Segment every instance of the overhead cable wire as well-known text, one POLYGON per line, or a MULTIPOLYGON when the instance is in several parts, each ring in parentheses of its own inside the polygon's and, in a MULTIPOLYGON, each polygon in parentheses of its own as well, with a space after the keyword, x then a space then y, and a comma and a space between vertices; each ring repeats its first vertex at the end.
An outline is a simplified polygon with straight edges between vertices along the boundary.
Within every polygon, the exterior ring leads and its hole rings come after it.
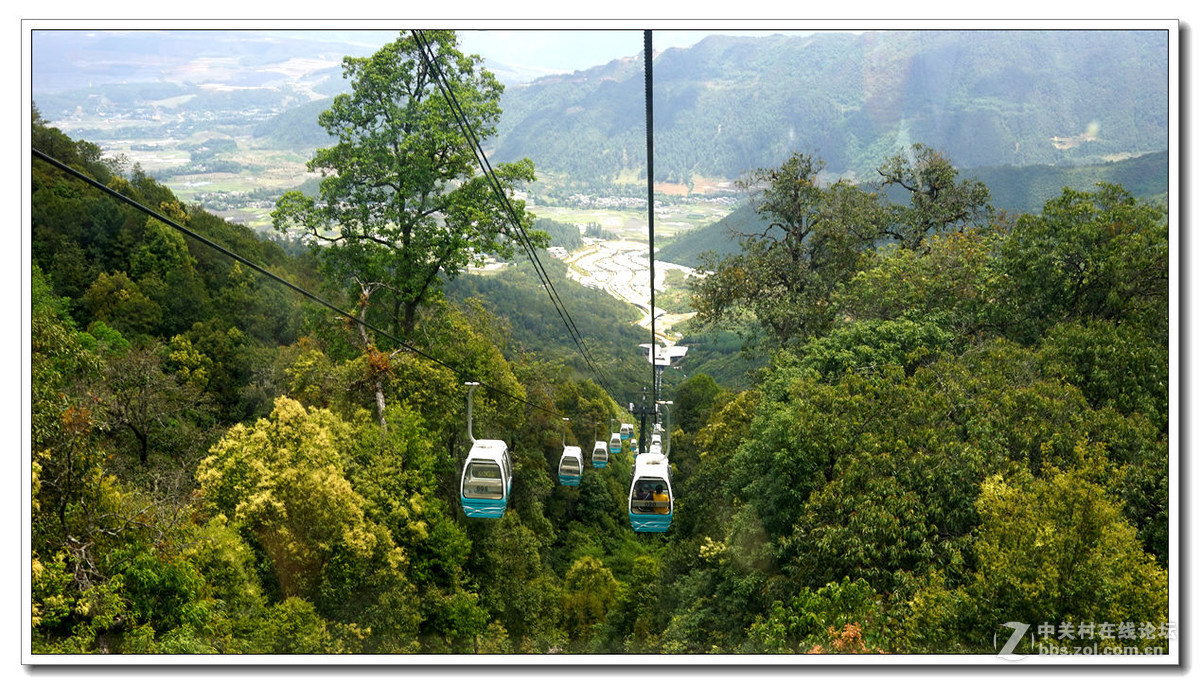
POLYGON ((460 127, 472 145, 472 151, 493 190, 497 195, 515 228, 517 241, 524 247, 533 262, 535 270, 575 344, 586 362, 610 394, 603 375, 596 366, 595 360, 586 346, 583 337, 536 253, 536 249, 517 216, 516 212, 495 175, 478 138, 471 127, 439 64, 433 57, 431 49, 423 31, 413 30, 413 35, 421 52, 422 57, 451 108, 460 127))
POLYGON ((412 34, 418 45, 422 58, 450 107, 464 135, 471 142, 472 151, 491 187, 499 199, 515 229, 515 239, 528 252, 536 273, 574 343, 586 363, 609 395, 613 396, 606 377, 599 369, 574 320, 537 255, 536 250, 494 172, 478 138, 471 127, 459 103, 433 54, 423 31, 413 29, 412 34))
POLYGON ((111 188, 36 148, 31 148, 32 154, 39 159, 127 204, 195 240, 221 253, 305 297, 333 311, 343 317, 393 341, 405 349, 456 374, 460 377, 477 382, 486 389, 540 411, 562 418, 566 416, 533 403, 499 388, 478 381, 472 376, 360 318, 317 295, 297 285, 227 248, 205 237, 131 198, 111 188))

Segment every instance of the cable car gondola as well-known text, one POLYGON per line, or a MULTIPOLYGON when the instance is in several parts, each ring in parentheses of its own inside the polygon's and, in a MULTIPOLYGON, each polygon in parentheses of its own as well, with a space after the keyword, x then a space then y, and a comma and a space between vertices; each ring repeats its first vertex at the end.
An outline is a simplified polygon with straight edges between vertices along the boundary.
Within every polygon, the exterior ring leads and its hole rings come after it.
POLYGON ((512 487, 512 466, 506 442, 499 440, 474 439, 472 429, 472 396, 479 383, 467 383, 470 388, 467 403, 467 426, 471 447, 463 467, 460 483, 460 501, 466 517, 499 518, 503 516, 512 487))
POLYGON ((621 441, 627 443, 633 437, 634 431, 634 427, 632 424, 625 423, 621 424, 619 433, 621 441))
POLYGON ((582 450, 577 446, 568 446, 566 442, 566 430, 564 421, 563 442, 563 451, 558 468, 559 485, 578 486, 580 482, 583 463, 582 450))
POLYGON ((591 465, 595 468, 606 468, 608 460, 608 447, 604 441, 596 441, 591 456, 591 465))
POLYGON ((666 456, 661 453, 644 453, 638 455, 635 461, 627 509, 632 530, 639 532, 667 532, 673 518, 674 495, 671 484, 669 464, 666 456))
POLYGON ((569 486, 578 486, 580 483, 583 459, 580 447, 574 446, 564 447, 564 451, 560 461, 558 472, 559 484, 569 486))
POLYGON ((618 455, 621 453, 623 446, 619 432, 613 432, 609 442, 609 450, 612 456, 618 455))

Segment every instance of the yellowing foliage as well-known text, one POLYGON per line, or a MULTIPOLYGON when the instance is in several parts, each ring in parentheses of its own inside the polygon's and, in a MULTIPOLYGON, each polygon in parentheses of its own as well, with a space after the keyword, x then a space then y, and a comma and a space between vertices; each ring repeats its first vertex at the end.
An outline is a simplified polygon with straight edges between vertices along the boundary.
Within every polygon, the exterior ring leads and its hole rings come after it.
MULTIPOLYGON (((308 410, 296 401, 282 396, 268 418, 258 420, 253 426, 238 425, 231 429, 201 464, 197 474, 203 496, 235 524, 250 529, 270 557, 285 595, 302 596, 311 591, 324 564, 339 548, 364 561, 375 555, 381 544, 391 546, 390 534, 365 519, 363 500, 347 480, 339 440, 344 438, 346 426, 326 409, 308 410)), ((403 551, 387 548, 384 555, 395 565, 403 563, 403 551)))

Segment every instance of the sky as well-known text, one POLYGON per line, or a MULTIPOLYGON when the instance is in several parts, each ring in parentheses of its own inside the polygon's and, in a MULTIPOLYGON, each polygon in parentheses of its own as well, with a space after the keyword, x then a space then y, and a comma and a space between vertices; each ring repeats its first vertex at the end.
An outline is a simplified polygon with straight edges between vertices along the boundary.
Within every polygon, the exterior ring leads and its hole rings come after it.
MULTIPOLYGON (((417 24, 369 24, 362 30, 320 30, 299 26, 280 30, 268 28, 240 29, 232 25, 177 26, 163 30, 159 24, 124 23, 127 28, 114 24, 95 30, 96 22, 42 22, 34 26, 31 58, 32 82, 35 94, 67 90, 89 84, 98 85, 111 80, 190 79, 220 82, 222 70, 253 70, 255 50, 240 50, 239 45, 303 41, 296 62, 308 69, 335 67, 346 53, 365 57, 417 24), (330 50, 321 54, 319 43, 330 43, 330 50)), ((472 25, 457 30, 462 52, 480 55, 504 83, 527 82, 549 74, 578 71, 641 54, 644 49, 644 30, 625 28, 568 28, 547 24, 533 31, 472 25)), ((697 29, 689 30, 652 30, 652 45, 656 51, 689 47, 712 33, 752 36, 794 31, 768 29, 715 31, 697 29)))
MULTIPOLYGON (((614 29, 570 30, 501 30, 464 31, 459 33, 460 42, 465 52, 478 54, 505 64, 551 73, 555 71, 575 71, 607 63, 615 59, 641 54, 644 49, 644 30, 614 29)), ((657 52, 674 47, 688 47, 715 33, 753 36, 792 32, 783 30, 652 30, 652 47, 657 52)))

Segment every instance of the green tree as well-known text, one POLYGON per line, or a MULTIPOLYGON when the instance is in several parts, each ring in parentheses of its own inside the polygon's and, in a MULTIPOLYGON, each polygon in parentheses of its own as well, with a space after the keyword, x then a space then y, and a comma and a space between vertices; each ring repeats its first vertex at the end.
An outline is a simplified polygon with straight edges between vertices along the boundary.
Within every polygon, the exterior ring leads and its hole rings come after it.
MULTIPOLYGON (((351 458, 346 474, 357 493, 363 495, 366 517, 386 526, 395 541, 407 551, 408 563, 407 575, 415 587, 420 603, 420 639, 422 648, 434 652, 469 652, 486 628, 487 613, 481 606, 470 575, 464 569, 473 545, 462 528, 455 524, 438 488, 440 478, 448 476, 453 467, 447 453, 435 447, 432 433, 425 428, 421 415, 404 403, 397 402, 388 407, 388 431, 380 431, 364 421, 356 424, 356 437, 349 441, 351 458)), ((365 608, 373 611, 367 591, 365 608)))
POLYGON ((993 254, 1003 229, 989 227, 930 235, 919 250, 884 247, 865 255, 861 270, 835 293, 836 305, 845 318, 856 320, 872 319, 891 320, 903 319, 934 323, 965 340, 992 328, 999 275, 993 254))
POLYGON ((535 532, 521 522, 521 516, 510 510, 478 544, 480 595, 482 605, 501 621, 517 648, 523 652, 544 652, 563 646, 567 636, 559 626, 562 600, 560 581, 545 566, 541 556, 545 543, 535 532))
POLYGON ((131 339, 146 339, 156 331, 163 317, 162 307, 144 294, 139 286, 124 273, 118 272, 114 274, 101 273, 84 294, 83 300, 91 316, 110 325, 131 339))
POLYGON ((212 507, 252 534, 269 558, 284 596, 311 597, 320 580, 321 570, 342 548, 366 563, 381 550, 393 565, 403 563, 404 552, 392 545, 391 535, 365 518, 364 501, 345 478, 344 440, 346 425, 327 410, 307 411, 295 401, 281 396, 271 416, 251 425, 236 424, 212 449, 197 471, 201 494, 212 507))
POLYGON ((694 441, 689 446, 695 453, 697 464, 693 473, 683 481, 681 489, 688 492, 688 496, 680 498, 677 506, 679 530, 686 531, 688 537, 713 536, 720 540, 725 537, 725 527, 734 510, 734 500, 729 483, 732 457, 741 443, 752 436, 751 426, 760 396, 756 392, 745 391, 736 395, 714 410, 706 424, 701 427, 694 441))
POLYGON ((590 556, 584 556, 573 563, 564 578, 563 610, 568 632, 572 639, 578 641, 587 641, 592 627, 603 622, 616 601, 618 585, 611 571, 599 560, 590 556))
POLYGON ((663 601, 662 563, 654 556, 642 554, 633 558, 628 581, 622 585, 617 604, 611 613, 607 626, 610 641, 615 649, 630 653, 652 653, 657 651, 661 641, 662 632, 669 620, 669 614, 663 601))
POLYGON ((693 304, 701 321, 712 322, 735 320, 743 312, 747 312, 770 333, 775 344, 786 345, 825 332, 833 322, 835 312, 830 299, 835 287, 855 274, 861 253, 879 238, 885 216, 877 197, 843 180, 823 188, 819 181, 824 162, 796 152, 778 169, 758 169, 739 182, 741 188, 755 192, 755 210, 767 220, 768 228, 758 233, 741 235, 742 252, 720 260, 708 253, 702 260, 701 269, 709 273, 693 285, 693 304))
MULTIPOLYGON (((307 166, 323 174, 318 199, 293 191, 281 197, 273 214, 274 225, 283 232, 295 226, 327 246, 321 251, 326 276, 356 302, 359 317, 368 317, 381 309, 375 320, 389 323, 394 335, 410 336, 416 324, 418 307, 471 262, 479 262, 487 253, 511 257, 515 244, 506 237, 506 215, 494 201, 487 177, 474 174, 473 145, 459 129, 452 109, 438 89, 439 74, 454 94, 466 123, 481 142, 493 134, 500 115, 499 103, 502 87, 492 74, 481 68, 481 57, 461 54, 453 31, 430 31, 423 34, 432 52, 433 69, 423 59, 419 42, 411 34, 400 38, 367 58, 346 57, 343 61, 344 76, 351 81, 351 92, 338 95, 329 109, 320 115, 320 124, 338 141, 334 146, 317 150, 307 166)), ((505 192, 511 195, 514 185, 534 179, 531 161, 497 165, 495 172, 505 192)), ((523 228, 530 228, 532 220, 520 200, 509 199, 523 228)), ((362 348, 368 352, 378 344, 364 327, 360 329, 362 348)), ((386 406, 381 386, 377 386, 378 418, 382 421, 386 406)))
POLYGON ((903 368, 910 375, 920 366, 925 365, 950 351, 955 340, 952 335, 933 323, 918 323, 907 320, 889 321, 865 320, 854 322, 834 330, 825 336, 814 340, 800 349, 802 367, 815 369, 827 381, 834 382, 844 374, 852 372, 862 374, 880 371, 890 366, 903 368))
POLYGON ((252 636, 247 645, 247 653, 286 654, 356 653, 360 651, 362 634, 358 631, 347 633, 348 638, 340 638, 339 630, 319 615, 313 605, 299 597, 289 597, 268 609, 260 627, 252 636))
POLYGON ((160 348, 149 346, 112 358, 106 368, 101 401, 110 430, 128 430, 135 438, 136 450, 140 463, 147 465, 152 449, 163 437, 163 433, 180 431, 180 424, 188 412, 203 407, 204 401, 202 390, 163 371, 160 348))
POLYGON ((805 588, 788 602, 775 601, 769 611, 757 617, 748 631, 746 645, 751 652, 783 653, 866 652, 853 647, 869 645, 878 648, 882 617, 879 600, 865 579, 853 581, 831 582, 817 589, 805 588), (856 631, 859 635, 859 644, 847 644, 843 636, 856 631))
POLYGON ((32 107, 32 131, 31 146, 58 160, 81 170, 103 183, 107 183, 120 168, 122 161, 118 159, 102 159, 103 150, 100 146, 90 142, 73 140, 58 129, 50 126, 48 121, 41 115, 35 103, 32 107))
POLYGON ((677 387, 671 412, 673 427, 677 427, 689 433, 695 433, 707 422, 709 415, 722 392, 721 388, 711 376, 702 373, 691 376, 677 387))
POLYGON ((1064 320, 1083 321, 1100 318, 1131 323, 1165 346, 1168 330, 1168 259, 1167 224, 1163 209, 1136 200, 1120 186, 1101 183, 1093 193, 1065 189, 1059 197, 1047 202, 1041 215, 1023 215, 999 248, 999 269, 1006 275, 998 295, 1008 306, 1000 323, 1007 334, 1025 343, 1036 341, 1048 328, 1064 320))
POLYGON ((989 204, 990 192, 981 182, 973 180, 958 180, 958 172, 944 155, 925 145, 916 143, 907 150, 888 159, 878 170, 885 188, 897 186, 908 194, 908 205, 892 205, 893 220, 883 233, 899 242, 906 249, 919 249, 927 238, 956 226, 961 229, 972 223, 985 220, 992 210, 989 204))
POLYGON ((1109 320, 1093 320, 1085 322, 1067 322, 1051 328, 1043 339, 1040 352, 1045 375, 1057 376, 1078 387, 1095 410, 1110 407, 1123 414, 1141 413, 1165 434, 1168 426, 1168 348, 1162 341, 1147 336, 1136 326, 1109 320))
MULTIPOLYGON (((978 562, 969 582, 958 588, 950 588, 935 575, 914 598, 903 631, 905 639, 919 649, 930 647, 930 636, 945 640, 935 649, 993 652, 992 638, 999 624, 1014 620, 1036 625, 1131 623, 1139 627, 1149 622, 1156 627, 1152 636, 1137 645, 1147 647, 1167 644, 1157 628, 1167 620, 1167 574, 1139 547, 1133 528, 1122 518, 1119 507, 1097 482, 1106 478, 1103 450, 1099 445, 1079 443, 1080 466, 1065 470, 1051 469, 1041 478, 1032 478, 1026 470, 986 479, 976 505, 982 520, 973 549, 978 562)), ((1105 646, 1121 646, 1115 630, 1082 640, 1087 643, 1098 642, 1105 646)), ((1069 643, 1075 639, 1056 636, 1042 638, 1069 643)))

